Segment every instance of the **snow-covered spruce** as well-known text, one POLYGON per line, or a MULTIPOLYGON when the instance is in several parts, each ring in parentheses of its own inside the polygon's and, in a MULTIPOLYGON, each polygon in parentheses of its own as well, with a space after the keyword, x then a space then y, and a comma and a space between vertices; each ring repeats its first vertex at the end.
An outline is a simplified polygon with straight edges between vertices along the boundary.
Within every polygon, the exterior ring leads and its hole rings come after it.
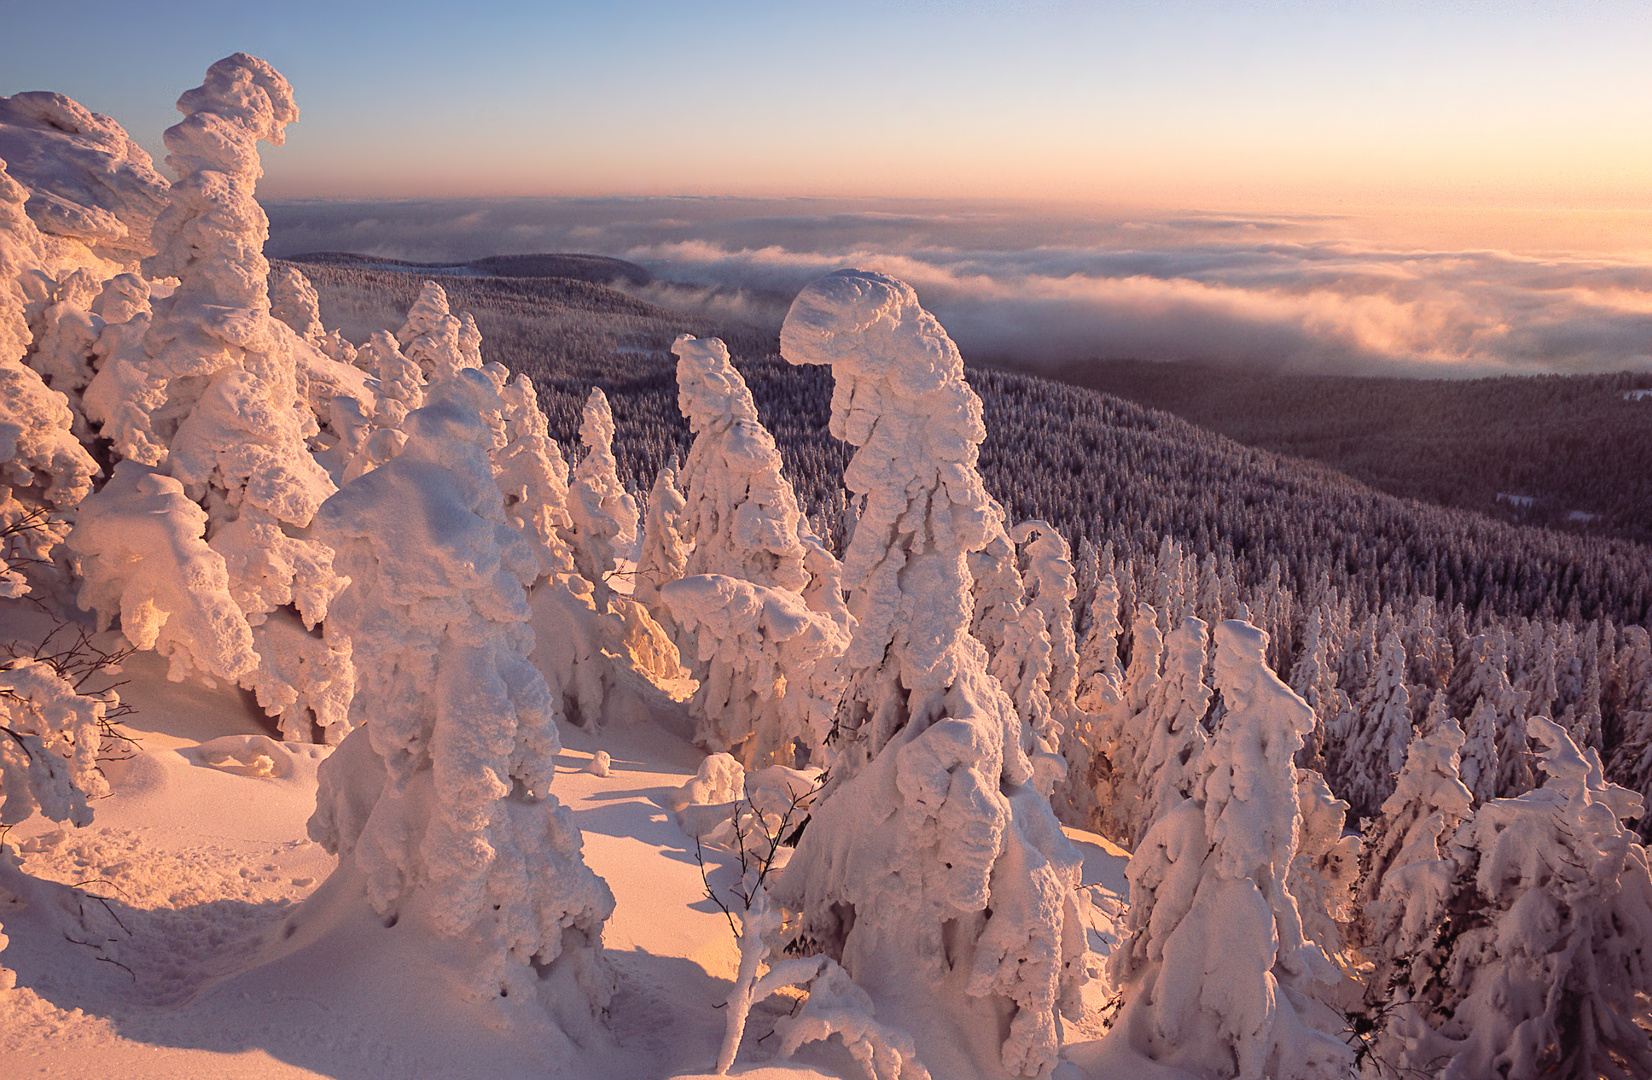
POLYGON ((26 566, 47 565, 66 531, 60 512, 77 504, 91 490, 91 479, 99 468, 73 434, 74 418, 64 394, 46 385, 38 373, 23 362, 33 340, 26 314, 31 305, 43 306, 49 282, 41 268, 42 238, 24 210, 27 194, 8 174, 0 161, 0 597, 18 597, 29 590, 26 566))
POLYGON ((97 765, 108 710, 119 702, 113 693, 83 695, 49 663, 21 657, 0 667, 0 827, 11 827, 38 813, 49 820, 84 826, 92 821, 92 811, 86 800, 109 794, 109 785, 97 765))
POLYGON ((1114 805, 1106 811, 1113 835, 1122 844, 1133 849, 1160 815, 1190 795, 1202 772, 1199 757, 1209 740, 1203 724, 1213 693, 1205 681, 1208 640, 1208 628, 1202 620, 1189 616, 1164 641, 1164 669, 1150 691, 1145 708, 1128 719, 1114 754, 1125 753, 1121 760, 1115 760, 1114 805))
POLYGON ((1367 824, 1362 873, 1357 889, 1360 916, 1355 925, 1356 934, 1367 947, 1374 965, 1365 996, 1373 1004, 1386 1002, 1397 987, 1410 991, 1407 979, 1416 950, 1434 930, 1452 890, 1455 868, 1446 855, 1445 844, 1472 809, 1473 797, 1461 778, 1460 755, 1466 737, 1455 719, 1445 718, 1436 728, 1412 741, 1394 791, 1383 804, 1381 815, 1367 824))
MULTIPOLYGON (((812 757, 818 762, 840 694, 836 661, 847 645, 847 613, 840 600, 822 612, 812 611, 804 594, 837 597, 837 566, 808 529, 773 439, 759 419, 750 393, 721 340, 681 336, 672 347, 678 358, 679 406, 696 434, 684 470, 684 502, 676 528, 688 545, 681 578, 659 585, 659 594, 679 631, 679 647, 699 686, 690 705, 697 719, 696 742, 714 752, 733 752, 747 767, 773 763, 790 766, 812 757), (812 555, 828 563, 829 590, 813 590, 812 555)), ((656 561, 669 562, 669 552, 662 551, 656 561)))
POLYGON ((1241 621, 1218 624, 1213 681, 1228 709, 1201 761, 1201 774, 1191 796, 1166 811, 1147 832, 1130 863, 1129 938, 1114 950, 1111 967, 1127 1001, 1112 1034, 1155 1060, 1218 1076, 1276 1080, 1344 1077, 1352 1067, 1352 1051, 1334 1035, 1339 1019, 1320 998, 1336 974, 1315 942, 1305 939, 1296 900, 1287 887, 1302 825, 1293 757, 1313 723, 1312 711, 1265 666, 1266 634, 1241 621))
POLYGON ((917 1034, 919 1055, 937 1072, 959 1057, 998 1062, 1011 1074, 1045 1075, 1055 1066, 1060 1040, 1059 1010, 1076 1010, 1084 944, 1075 891, 1078 857, 1036 789, 1025 749, 1032 739, 1000 685, 987 671, 985 650, 969 634, 971 585, 965 556, 987 542, 989 502, 975 465, 983 430, 980 401, 966 384, 958 350, 908 286, 878 273, 842 270, 810 285, 796 299, 782 329, 782 354, 792 363, 830 363, 835 374, 831 432, 858 448, 844 475, 849 489, 866 500, 843 564, 856 626, 847 657, 851 678, 833 779, 773 893, 800 916, 802 936, 835 959, 873 996, 930 1014, 928 1035, 917 1034))
POLYGON ((1540 746, 1541 786, 1523 795, 1484 803, 1457 831, 1447 848, 1455 874, 1442 895, 1435 873, 1405 881, 1406 873, 1430 867, 1426 861, 1387 876, 1405 910, 1398 948, 1411 947, 1408 978, 1398 985, 1390 1024, 1376 1054, 1403 1069, 1423 1070, 1450 1080, 1495 1076, 1518 1080, 1557 1076, 1626 1079, 1652 1074, 1652 1038, 1638 1022, 1652 986, 1652 880, 1646 851, 1620 822, 1643 812, 1639 795, 1604 780, 1597 753, 1579 749, 1563 728, 1542 717, 1530 717, 1527 732, 1540 746))
POLYGON ((594 585, 598 611, 603 610, 612 590, 607 578, 615 570, 617 558, 630 559, 634 553, 639 513, 636 501, 626 490, 618 476, 617 463, 612 450, 614 422, 607 398, 600 388, 593 388, 581 416, 580 437, 585 453, 575 468, 569 490, 569 509, 572 527, 568 536, 579 573, 594 585))
MULTIPOLYGON (((178 99, 185 119, 165 132, 169 164, 179 175, 155 224, 155 255, 144 264, 150 277, 177 277, 178 288, 155 304, 140 354, 130 350, 108 359, 87 390, 87 404, 113 442, 115 455, 154 467, 177 481, 206 511, 205 543, 220 557, 231 597, 254 641, 255 665, 234 676, 277 716, 288 737, 309 738, 314 723, 342 734, 342 702, 350 684, 348 650, 339 636, 289 632, 291 622, 313 631, 342 583, 332 571, 330 550, 306 533, 313 512, 335 487, 307 444, 321 430, 307 395, 311 387, 349 385, 368 398, 360 373, 326 357, 271 314, 263 252, 269 224, 253 193, 262 169, 256 146, 261 139, 278 145, 297 113, 289 83, 263 60, 238 53, 211 66, 204 83, 178 99)), ((98 550, 82 547, 83 557, 100 558, 98 550)), ((214 675, 229 676, 222 664, 210 668, 214 675)))
POLYGON ((583 1039, 612 986, 600 949, 601 927, 614 906, 611 893, 581 860, 579 831, 549 790, 560 745, 555 724, 562 698, 527 659, 534 645, 524 588, 540 573, 531 545, 508 525, 488 457, 492 436, 480 412, 501 407, 491 382, 479 371, 460 371, 432 387, 429 403, 407 418, 408 443, 395 459, 349 484, 325 504, 317 520, 352 583, 339 598, 332 616, 347 628, 361 663, 351 711, 357 727, 323 767, 311 835, 341 856, 340 874, 360 873, 366 902, 385 919, 404 918, 443 939, 464 942, 470 968, 461 975, 470 995, 512 1004, 541 999, 568 1036, 583 1039))
POLYGON ((670 461, 660 469, 648 498, 633 587, 633 598, 646 607, 663 626, 669 616, 660 598, 660 590, 667 583, 683 576, 688 561, 689 543, 682 530, 682 519, 687 503, 680 488, 677 455, 673 454, 670 461))
POLYGON ((43 235, 48 274, 58 279, 75 268, 89 268, 98 279, 137 269, 140 260, 153 254, 152 232, 155 220, 163 207, 168 184, 155 170, 148 154, 110 117, 95 113, 62 94, 46 91, 28 91, 0 98, 0 159, 12 162, 12 177, 29 190, 28 211, 43 235))
POLYGON ((231 592, 223 557, 204 542, 207 513, 186 495, 180 481, 136 462, 123 460, 103 488, 82 502, 76 524, 66 540, 82 578, 78 601, 81 608, 96 612, 105 629, 119 616, 122 633, 135 648, 155 651, 170 661, 169 677, 176 681, 189 676, 236 682, 249 675, 257 663, 251 631, 231 592))

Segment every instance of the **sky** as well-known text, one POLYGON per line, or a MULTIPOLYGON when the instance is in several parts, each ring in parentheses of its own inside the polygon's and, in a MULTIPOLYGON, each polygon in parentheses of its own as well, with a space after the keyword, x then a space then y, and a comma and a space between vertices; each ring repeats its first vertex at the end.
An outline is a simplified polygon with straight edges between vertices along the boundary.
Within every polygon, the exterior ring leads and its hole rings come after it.
POLYGON ((55 88, 118 120, 156 156, 176 98, 213 61, 236 50, 263 56, 294 83, 303 115, 280 154, 269 155, 266 197, 681 194, 1029 198, 1217 208, 1321 209, 1339 204, 1649 205, 1652 142, 1652 6, 1641 0, 1566 0, 1532 3, 1127 0, 798 4, 616 0, 602 4, 480 0, 474 3, 190 0, 0 0, 0 93, 55 88))
POLYGON ((1462 375, 1504 371, 1652 369, 1652 3, 1641 0, 1522 2, 1255 0, 747 3, 350 2, 198 0, 0 0, 0 93, 53 88, 117 120, 160 161, 176 98, 215 60, 237 50, 265 57, 293 83, 302 116, 263 157, 274 255, 332 248, 431 261, 526 251, 587 251, 631 259, 671 282, 652 297, 776 321, 787 293, 837 265, 870 265, 911 279, 970 356, 1216 358, 1310 369, 1462 375))

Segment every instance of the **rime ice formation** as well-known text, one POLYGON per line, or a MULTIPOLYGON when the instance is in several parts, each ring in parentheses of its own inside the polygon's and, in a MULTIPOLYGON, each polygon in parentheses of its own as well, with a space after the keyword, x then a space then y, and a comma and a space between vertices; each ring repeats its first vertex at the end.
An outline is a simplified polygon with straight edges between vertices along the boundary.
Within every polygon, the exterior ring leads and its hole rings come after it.
POLYGON ((1189 616, 1164 642, 1164 671, 1153 685, 1145 708, 1131 719, 1120 745, 1127 753, 1113 764, 1120 774, 1114 788, 1117 800, 1110 815, 1120 842, 1133 849, 1160 815, 1183 800, 1194 789, 1203 768, 1199 758, 1209 741, 1203 722, 1213 693, 1205 681, 1208 636, 1205 622, 1189 616))
MULTIPOLYGON (((681 578, 660 585, 658 593, 681 632, 679 646, 699 686, 692 703, 698 722, 695 740, 709 750, 733 752, 748 766, 776 763, 789 766, 822 751, 838 696, 835 660, 847 645, 847 626, 841 610, 811 611, 806 597, 815 578, 810 557, 827 562, 828 592, 836 593, 836 564, 808 531, 772 436, 758 419, 752 396, 721 341, 682 335, 672 347, 678 358, 679 406, 696 435, 684 468, 684 505, 675 528, 686 543, 681 578)), ((656 527, 656 558, 663 566, 671 561, 663 523, 656 527)))
POLYGON ((293 330, 301 338, 315 346, 325 339, 326 333, 321 321, 319 307, 319 296, 314 286, 302 272, 293 266, 283 266, 271 275, 269 287, 270 314, 293 330))
POLYGON ((679 487, 677 458, 674 453, 671 460, 661 468, 651 489, 644 518, 643 535, 639 545, 636 575, 633 584, 633 598, 648 608, 657 620, 663 620, 666 613, 660 598, 660 589, 667 583, 683 576, 688 560, 689 544, 682 531, 682 519, 686 501, 679 487))
POLYGON ((799 594, 719 574, 700 574, 668 582, 660 595, 695 651, 683 657, 700 683, 691 702, 698 721, 694 741, 713 752, 731 752, 748 766, 797 764, 825 744, 832 704, 812 698, 809 683, 816 669, 844 652, 848 635, 830 618, 809 610, 799 594))
POLYGON ((1406 652, 1398 634, 1391 631, 1385 638, 1360 709, 1343 753, 1339 755, 1340 775, 1333 777, 1339 790, 1346 794, 1354 814, 1359 817, 1373 817, 1394 789, 1394 779, 1404 764, 1412 732, 1411 705, 1406 680, 1406 652))
POLYGON ((154 169, 148 154, 112 119, 92 112, 61 94, 34 90, 0 98, 0 159, 29 191, 27 211, 47 237, 46 254, 55 276, 64 266, 98 265, 104 276, 136 268, 139 260, 155 253, 152 236, 155 221, 164 206, 168 184, 154 169))
POLYGON ((426 281, 396 338, 403 354, 418 366, 424 378, 430 381, 450 377, 463 368, 480 366, 479 357, 468 356, 464 341, 465 326, 461 319, 451 314, 445 290, 434 281, 426 281))
POLYGON ((600 611, 611 591, 607 578, 615 567, 615 558, 630 558, 635 545, 638 516, 637 503, 620 482, 612 449, 614 423, 607 399, 599 387, 592 390, 581 417, 580 438, 586 452, 575 469, 569 492, 569 508, 572 524, 570 539, 579 573, 594 585, 600 611))
MULTIPOLYGON (((1010 1073, 1039 1077, 1054 1068, 1059 1042, 1058 1010, 1076 1009, 1083 943, 1075 896, 1077 860, 1045 801, 1030 785, 1034 773, 1023 749, 1024 728, 969 630, 971 583, 965 557, 988 540, 989 502, 974 464, 983 432, 980 401, 965 383, 958 350, 908 286, 877 273, 844 270, 811 284, 796 299, 782 329, 782 353, 792 363, 830 363, 835 377, 831 431, 857 447, 844 479, 866 503, 843 563, 856 625, 846 658, 851 680, 833 786, 821 797, 796 852, 773 891, 779 902, 801 912, 802 929, 872 994, 887 993, 951 1017, 960 1039, 984 1052, 994 1047, 1010 1073)), ((953 1044, 920 1041, 919 1054, 938 1069, 936 1054, 958 1053, 953 1044)))
POLYGON ((1115 978, 1125 989, 1127 1010, 1112 1030, 1148 1056, 1180 1067, 1248 1080, 1346 1076, 1353 1052, 1333 1035, 1338 1019, 1316 997, 1324 963, 1314 943, 1304 939, 1297 903, 1287 887, 1301 823, 1294 755, 1312 724, 1312 711, 1265 667, 1266 635, 1248 624, 1228 620, 1217 627, 1214 683, 1229 708, 1202 760, 1202 772, 1192 796, 1173 806, 1152 825, 1131 861, 1130 937, 1112 955, 1115 978))
POLYGON ((83 695, 49 663, 20 657, 0 666, 0 826, 14 826, 37 812, 50 820, 85 826, 93 820, 87 799, 108 795, 110 788, 98 765, 106 712, 119 701, 112 692, 95 696, 83 695))
POLYGON ((47 281, 39 267, 39 234, 24 212, 24 190, 8 176, 4 163, 0 161, 0 531, 0 597, 18 597, 29 589, 22 568, 28 562, 48 560, 65 532, 61 521, 44 516, 47 510, 61 511, 78 503, 91 488, 91 479, 99 468, 73 434, 74 417, 64 394, 46 385, 37 372, 23 363, 32 338, 26 315, 31 302, 44 299, 47 281))
POLYGON ((610 981, 600 951, 601 926, 613 908, 612 895, 582 861, 580 832, 549 790, 560 745, 556 725, 561 699, 527 658, 534 645, 524 588, 538 577, 538 563, 528 542, 508 525, 490 464, 491 433, 479 413, 501 408, 490 382, 479 371, 461 371, 433 386, 429 403, 407 417, 408 444, 396 458, 345 487, 326 503, 317 521, 351 580, 332 615, 351 634, 359 676, 351 710, 358 726, 323 767, 311 835, 342 856, 340 873, 360 872, 370 906, 386 918, 404 913, 441 938, 467 941, 463 987, 475 998, 533 1000, 537 994, 563 1023, 585 1028, 606 1001, 610 981))
POLYGON ((798 535, 803 521, 792 487, 782 474, 780 453, 770 433, 759 421, 751 394, 722 341, 682 335, 671 347, 677 356, 678 402, 695 436, 681 475, 686 504, 682 528, 692 545, 685 574, 724 574, 757 584, 800 592, 808 582, 804 546, 798 535))
POLYGON ((1394 791, 1383 804, 1381 816, 1370 824, 1363 876, 1357 889, 1361 915, 1355 930, 1372 951, 1375 966, 1366 995, 1373 1000, 1385 999, 1395 982, 1398 970, 1409 967, 1413 950, 1449 897, 1455 870, 1445 853, 1446 842, 1472 810, 1473 796, 1461 779, 1459 755, 1466 739, 1455 719, 1446 718, 1438 727, 1412 741, 1394 791))
MULTIPOLYGON (((259 666, 238 676, 294 737, 309 735, 312 722, 337 730, 341 696, 349 685, 347 644, 335 635, 312 641, 261 624, 282 609, 291 609, 310 630, 319 625, 342 582, 332 572, 330 550, 306 534, 311 517, 335 485, 310 451, 309 440, 320 433, 315 407, 347 386, 362 399, 371 399, 359 374, 327 358, 270 313, 264 245, 269 224, 253 193, 261 173, 257 142, 282 143, 285 124, 298 118, 289 84, 263 60, 237 53, 211 66, 202 85, 183 94, 177 105, 186 118, 165 133, 169 164, 179 175, 154 226, 156 252, 143 266, 151 277, 176 276, 179 286, 155 304, 138 352, 131 331, 116 339, 86 394, 88 415, 102 422, 117 455, 154 467, 176 480, 207 512, 206 542, 221 559, 231 594, 254 641, 259 666)), ((109 589, 83 594, 109 600, 109 589)), ((115 305, 139 314, 137 303, 115 305)))
POLYGON ((1539 767, 1546 780, 1532 792, 1483 804, 1457 831, 1448 848, 1456 872, 1444 896, 1430 888, 1436 880, 1396 881, 1404 873, 1388 875, 1396 892, 1410 884, 1429 889, 1394 898, 1409 909, 1401 929, 1415 932, 1394 945, 1413 952, 1405 985, 1419 1011, 1396 1008, 1386 1049, 1402 1068, 1425 1068, 1451 1080, 1488 1076, 1527 1080, 1550 1076, 1633 1077, 1652 1072, 1652 1037, 1636 1022, 1652 980, 1645 942, 1652 939, 1652 882, 1646 851, 1619 822, 1642 812, 1639 796, 1604 780, 1598 754, 1578 748, 1563 728, 1542 717, 1529 718, 1526 731, 1540 746, 1539 767))
POLYGON ((124 636, 136 648, 156 651, 170 660, 170 678, 181 679, 190 674, 236 682, 249 675, 257 663, 250 629, 231 592, 231 582, 222 557, 203 540, 208 514, 186 496, 179 481, 133 461, 119 462, 106 486, 82 501, 77 521, 65 542, 77 560, 82 578, 79 602, 84 609, 96 611, 106 628, 118 614, 124 636))
POLYGON ((256 142, 283 143, 285 123, 298 119, 290 85, 265 62, 241 53, 212 65, 202 86, 185 93, 178 102, 185 119, 165 132, 169 164, 181 175, 155 228, 159 251, 145 267, 154 276, 177 276, 181 284, 169 297, 156 302, 147 341, 151 373, 171 380, 169 408, 179 412, 178 427, 170 445, 169 472, 203 494, 208 485, 221 492, 232 516, 255 510, 272 521, 303 527, 333 487, 304 444, 314 419, 301 408, 292 353, 269 314, 268 267, 261 250, 268 233, 267 219, 253 196, 261 169, 256 142))
POLYGON ((500 389, 501 413, 507 442, 491 454, 496 481, 504 496, 507 521, 532 544, 542 575, 575 572, 573 554, 564 538, 572 523, 568 511, 568 467, 556 442, 548 434, 548 421, 539 406, 532 380, 524 373, 500 389))

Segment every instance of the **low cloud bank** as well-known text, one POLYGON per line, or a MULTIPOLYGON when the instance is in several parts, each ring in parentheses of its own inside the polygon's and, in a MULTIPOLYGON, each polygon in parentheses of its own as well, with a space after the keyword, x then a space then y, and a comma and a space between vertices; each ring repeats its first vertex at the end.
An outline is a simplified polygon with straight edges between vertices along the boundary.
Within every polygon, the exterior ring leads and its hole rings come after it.
POLYGON ((279 203, 271 206, 272 255, 331 249, 419 261, 461 261, 492 254, 569 251, 616 256, 643 265, 660 280, 629 292, 663 305, 777 326, 792 295, 820 274, 849 265, 881 270, 910 282, 972 360, 1053 363, 1096 357, 1215 360, 1291 370, 1458 376, 1519 372, 1652 369, 1652 264, 1583 255, 1528 256, 1488 250, 1395 250, 1352 240, 1358 224, 1337 218, 1186 215, 1159 218, 1073 214, 998 204, 906 204, 890 207, 777 200, 639 198, 387 203, 279 203))

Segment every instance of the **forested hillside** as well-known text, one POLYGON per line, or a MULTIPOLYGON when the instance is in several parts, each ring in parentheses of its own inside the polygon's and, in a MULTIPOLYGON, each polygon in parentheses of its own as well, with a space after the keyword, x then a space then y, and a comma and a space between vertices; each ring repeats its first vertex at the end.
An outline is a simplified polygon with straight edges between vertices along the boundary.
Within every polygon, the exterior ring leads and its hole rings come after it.
POLYGON ((1385 492, 1445 506, 1466 508, 1513 521, 1544 524, 1590 534, 1652 541, 1652 401, 1625 396, 1631 391, 1652 387, 1652 373, 1507 377, 1471 380, 1383 378, 1273 372, 1202 363, 1093 360, 1062 367, 1054 377, 1172 413, 1245 444, 1326 463, 1385 492))
MULTIPOLYGON (((1645 622, 1652 597, 1652 551, 1642 544, 1501 522, 1484 515, 1396 498, 1313 463, 1253 449, 1173 416, 1116 397, 1025 374, 971 368, 967 375, 984 402, 988 432, 980 463, 990 489, 1016 518, 1038 517, 1057 525, 1075 546, 1086 539, 1140 565, 1155 559, 1165 537, 1197 556, 1234 564, 1240 582, 1260 585, 1277 562, 1280 584, 1299 593, 1324 580, 1371 612, 1424 597, 1475 614, 1645 622)), ((453 307, 475 315, 485 357, 534 376, 555 439, 572 448, 586 392, 599 385, 613 404, 620 474, 635 491, 646 491, 671 454, 686 455, 691 433, 680 413, 669 347, 676 335, 718 336, 726 342, 779 446, 800 501, 828 540, 841 546, 843 444, 826 433, 832 383, 824 370, 795 368, 779 360, 775 337, 757 328, 693 317, 642 302, 602 285, 560 277, 443 276, 453 307)), ((319 293, 324 320, 356 338, 399 321, 429 272, 392 270, 306 264, 319 293)), ((1216 399, 1224 373, 1211 373, 1209 395, 1216 399)), ((1534 386, 1572 385, 1544 377, 1534 386)))

